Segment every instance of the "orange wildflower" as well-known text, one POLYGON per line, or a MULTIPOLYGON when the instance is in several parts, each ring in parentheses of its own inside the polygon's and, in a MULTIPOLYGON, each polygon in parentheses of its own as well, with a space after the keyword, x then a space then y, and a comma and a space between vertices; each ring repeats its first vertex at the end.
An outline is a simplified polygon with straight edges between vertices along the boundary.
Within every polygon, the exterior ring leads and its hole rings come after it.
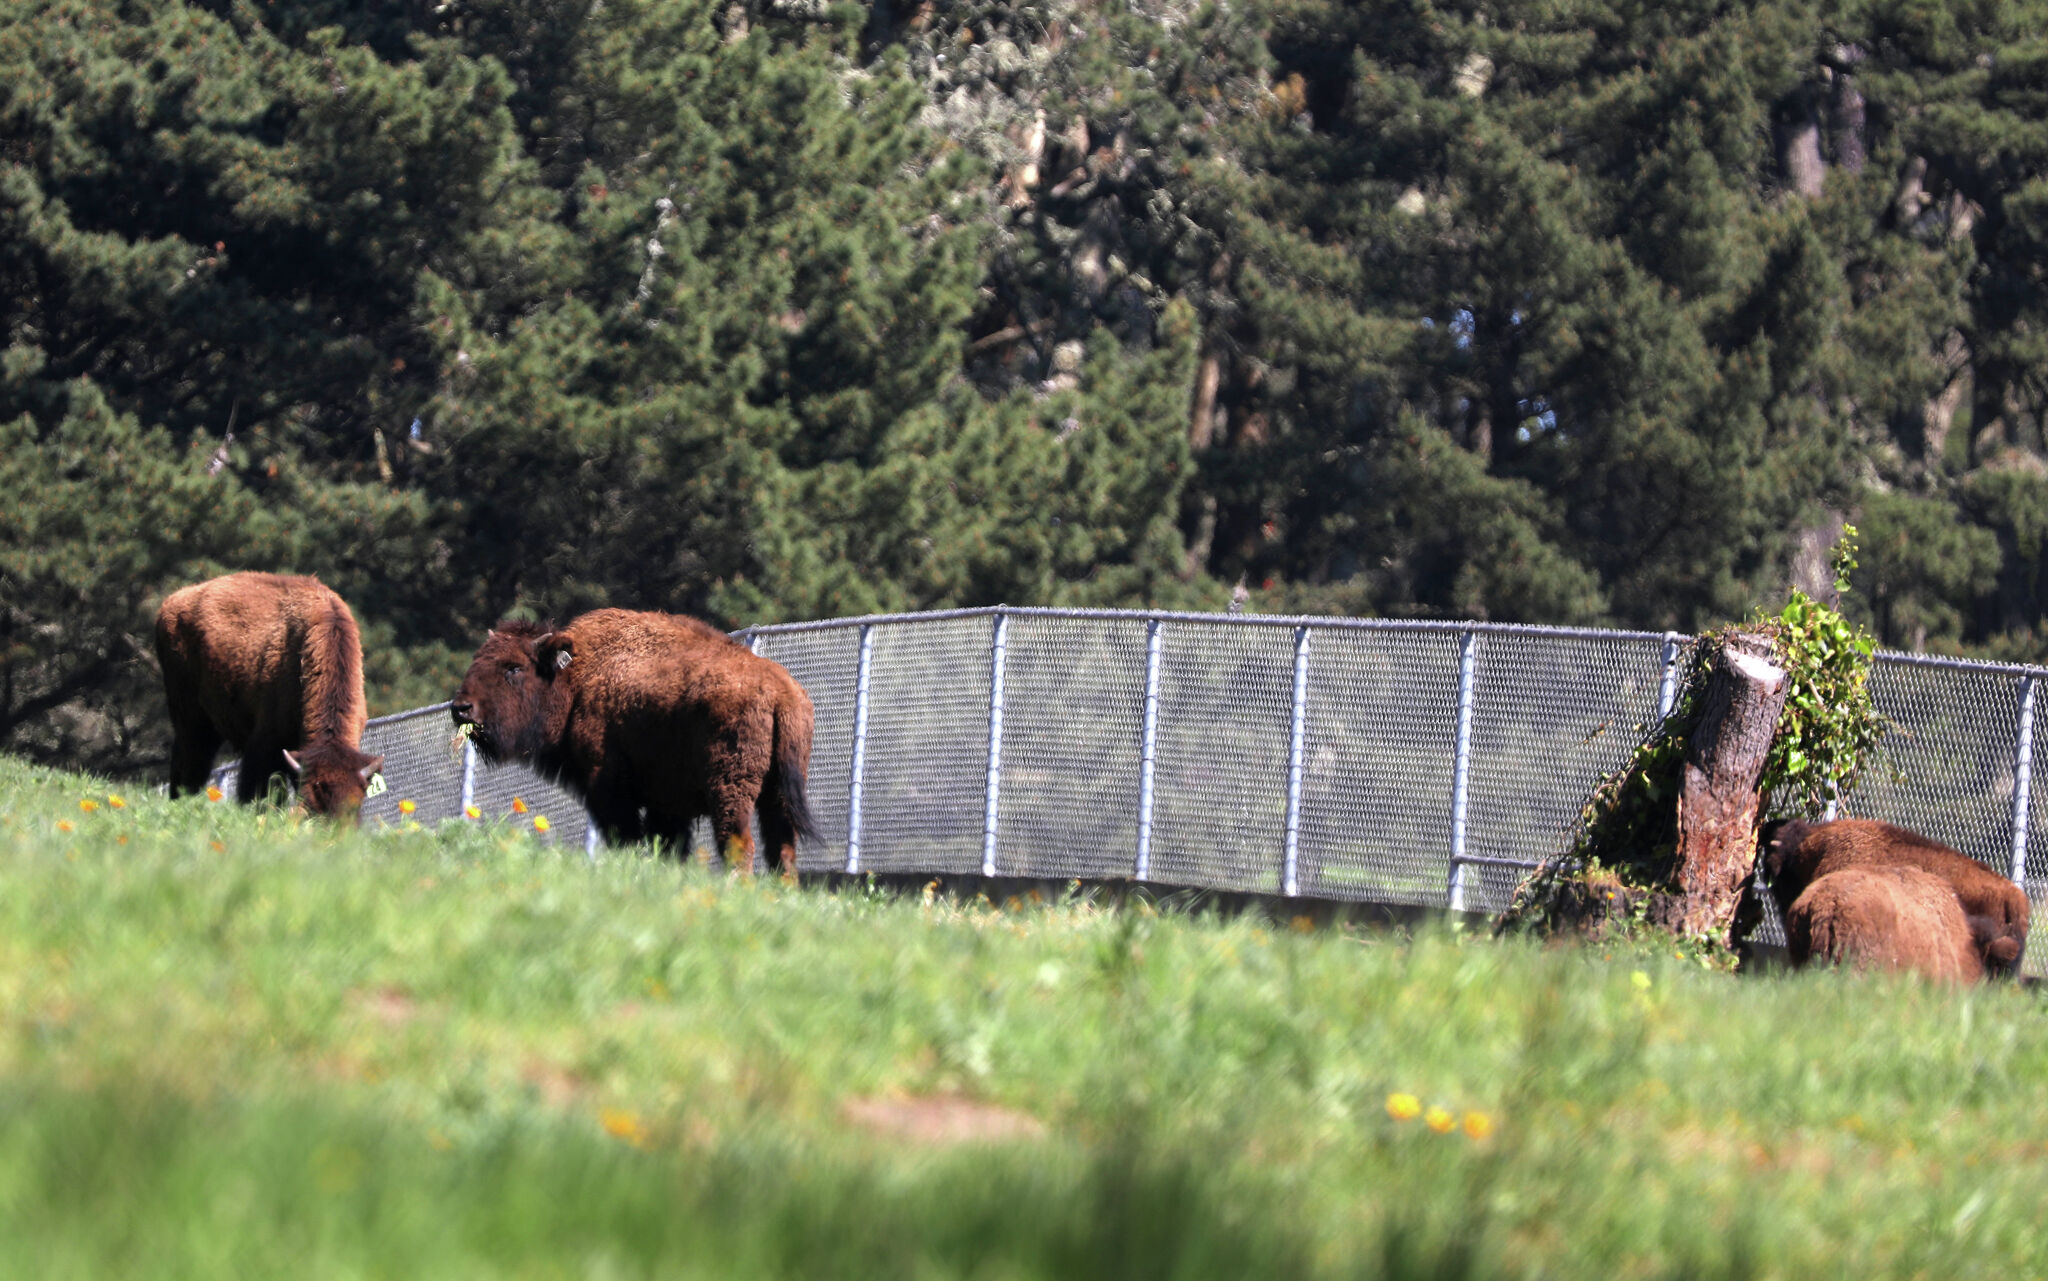
POLYGON ((211 802, 219 802, 224 799, 224 794, 222 790, 216 786, 209 786, 206 790, 207 799, 211 802))
POLYGON ((602 1127, 607 1134, 636 1146, 643 1146, 647 1138, 646 1129, 635 1113, 624 1109, 607 1108, 600 1111, 600 1120, 602 1127))
POLYGON ((79 802, 79 809, 83 812, 90 813, 100 809, 98 802, 90 799, 84 799, 79 802))
POLYGON ((550 830, 551 825, 545 815, 536 815, 533 819, 533 826, 535 831, 539 833, 545 833, 550 830))
POLYGON ((1455 1120, 1451 1113, 1440 1107, 1430 1107, 1424 1117, 1425 1124, 1432 1130, 1438 1133, 1449 1133, 1455 1126, 1455 1120))
POLYGON ((69 820, 59 820, 56 825, 58 830, 64 832, 70 832, 74 830, 74 826, 69 820))
POLYGON ((512 811, 518 814, 524 814, 528 812, 528 805, 520 798, 516 796, 512 799, 511 805, 512 811))
POLYGON ((1415 1095, 1407 1093, 1390 1093, 1387 1098, 1385 1106, 1388 1113, 1392 1118, 1401 1121, 1412 1119, 1421 1114, 1421 1103, 1415 1095))
POLYGON ((464 813, 466 818, 473 820, 481 819, 481 809, 473 804, 465 807, 464 813))
POLYGON ((416 803, 409 799, 401 799, 398 804, 399 811, 402 815, 409 816, 416 812, 416 803))
POLYGON ((1484 1140, 1493 1133, 1494 1125, 1492 1120, 1487 1114, 1480 1112, 1467 1112, 1463 1119, 1463 1129, 1467 1136, 1475 1140, 1484 1140))
POLYGON ((117 809, 121 809, 126 807, 125 799, 118 795, 109 794, 107 801, 110 808, 117 809))

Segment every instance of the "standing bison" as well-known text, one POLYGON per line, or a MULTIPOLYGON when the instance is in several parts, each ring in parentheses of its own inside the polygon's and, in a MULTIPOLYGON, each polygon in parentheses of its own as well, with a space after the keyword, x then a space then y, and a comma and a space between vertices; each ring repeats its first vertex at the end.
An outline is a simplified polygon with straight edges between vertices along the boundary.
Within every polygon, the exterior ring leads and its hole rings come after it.
POLYGON ((1985 970, 1996 975, 2015 972, 2024 953, 2031 909, 2025 893, 2009 880, 1958 851, 1908 829, 1869 819, 1843 819, 1820 823, 1794 820, 1772 824, 1763 831, 1763 865, 1774 895, 1788 916, 1810 887, 1841 872, 1874 868, 1916 868, 1943 883, 1957 904, 1956 916, 1943 915, 1944 931, 1965 933, 1982 957, 1985 970))
POLYGON ((795 876, 797 838, 816 836, 804 797, 813 726, 812 701, 786 670, 696 619, 604 608, 580 616, 559 630, 521 621, 500 622, 481 646, 450 708, 455 721, 471 727, 472 739, 486 761, 521 760, 579 795, 609 842, 628 843, 651 837, 679 852, 695 817, 709 815, 718 851, 734 869, 751 870, 755 851, 748 818, 758 810, 763 845, 785 876, 795 876))
POLYGON ((224 740, 242 753, 236 794, 244 804, 264 794, 273 775, 288 769, 308 812, 355 821, 368 784, 381 766, 383 757, 364 755, 359 746, 366 721, 360 639, 347 604, 315 578, 239 572, 180 589, 165 598, 156 620, 155 644, 163 674, 173 732, 171 792, 174 796, 203 790, 216 752, 224 740))

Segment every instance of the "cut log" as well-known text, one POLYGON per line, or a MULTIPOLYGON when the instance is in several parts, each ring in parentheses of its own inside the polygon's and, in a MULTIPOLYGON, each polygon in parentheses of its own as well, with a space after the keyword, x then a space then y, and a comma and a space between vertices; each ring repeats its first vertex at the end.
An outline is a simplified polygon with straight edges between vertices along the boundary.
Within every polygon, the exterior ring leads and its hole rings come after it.
POLYGON ((1707 684, 1700 721, 1687 747, 1678 813, 1677 876, 1684 906, 1676 926, 1686 936, 1732 945, 1731 929, 1743 890, 1755 864, 1760 777, 1790 688, 1786 672, 1777 665, 1769 638, 1749 633, 1732 633, 1723 645, 1707 684))

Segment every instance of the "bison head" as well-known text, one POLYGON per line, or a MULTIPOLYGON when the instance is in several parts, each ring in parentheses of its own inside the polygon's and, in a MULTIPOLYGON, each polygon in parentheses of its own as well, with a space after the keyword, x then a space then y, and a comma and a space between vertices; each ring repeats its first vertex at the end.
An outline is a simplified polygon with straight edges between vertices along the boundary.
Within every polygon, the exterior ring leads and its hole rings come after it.
POLYGON ((455 723, 471 727, 471 740, 486 760, 494 764, 510 759, 531 762, 548 746, 558 729, 553 713, 563 705, 564 683, 560 678, 570 661, 571 642, 548 625, 516 620, 501 622, 488 633, 449 708, 455 723))
POLYGON ((317 741, 296 753, 287 750, 283 755, 285 763, 295 779, 299 800, 310 814, 327 816, 353 823, 359 820, 361 807, 369 784, 382 767, 384 757, 368 755, 340 740, 317 741))
POLYGON ((1814 826, 1811 822, 1801 819, 1775 821, 1764 826, 1760 834, 1760 861, 1765 877, 1775 884, 1783 873, 1787 861, 1803 842, 1814 826))

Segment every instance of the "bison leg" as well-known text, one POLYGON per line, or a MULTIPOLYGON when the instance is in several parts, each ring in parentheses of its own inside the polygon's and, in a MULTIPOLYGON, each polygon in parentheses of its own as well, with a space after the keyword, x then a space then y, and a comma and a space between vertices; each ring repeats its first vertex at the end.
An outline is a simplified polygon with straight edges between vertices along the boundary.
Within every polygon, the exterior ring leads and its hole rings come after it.
POLYGON ((714 789, 712 823, 715 853, 724 860, 728 870, 747 875, 753 874, 756 851, 752 830, 754 797, 743 794, 740 788, 728 786, 714 789))
POLYGON ((764 856, 786 881, 795 881, 797 874, 796 843, 797 835, 780 802, 770 803, 765 796, 758 810, 764 856))
POLYGON ((596 822, 607 844, 613 846, 637 845, 647 839, 647 830, 638 807, 628 804, 592 805, 588 808, 592 820, 596 822))
POLYGON ((640 843, 648 837, 638 800, 624 780, 613 770, 598 769, 591 773, 584 799, 590 817, 598 826, 608 845, 619 846, 640 843))
POLYGON ((658 810, 651 806, 647 809, 645 823, 648 836, 657 843, 659 854, 685 861, 690 853, 690 838, 693 816, 685 815, 681 816, 658 810))
POLYGON ((201 792, 205 789, 212 764, 224 737, 202 713, 195 721, 174 717, 171 765, 170 795, 174 797, 201 792))
POLYGON ((253 739, 244 750, 239 767, 237 781, 237 800, 243 804, 250 804, 267 796, 271 777, 286 772, 282 746, 276 743, 253 739))

